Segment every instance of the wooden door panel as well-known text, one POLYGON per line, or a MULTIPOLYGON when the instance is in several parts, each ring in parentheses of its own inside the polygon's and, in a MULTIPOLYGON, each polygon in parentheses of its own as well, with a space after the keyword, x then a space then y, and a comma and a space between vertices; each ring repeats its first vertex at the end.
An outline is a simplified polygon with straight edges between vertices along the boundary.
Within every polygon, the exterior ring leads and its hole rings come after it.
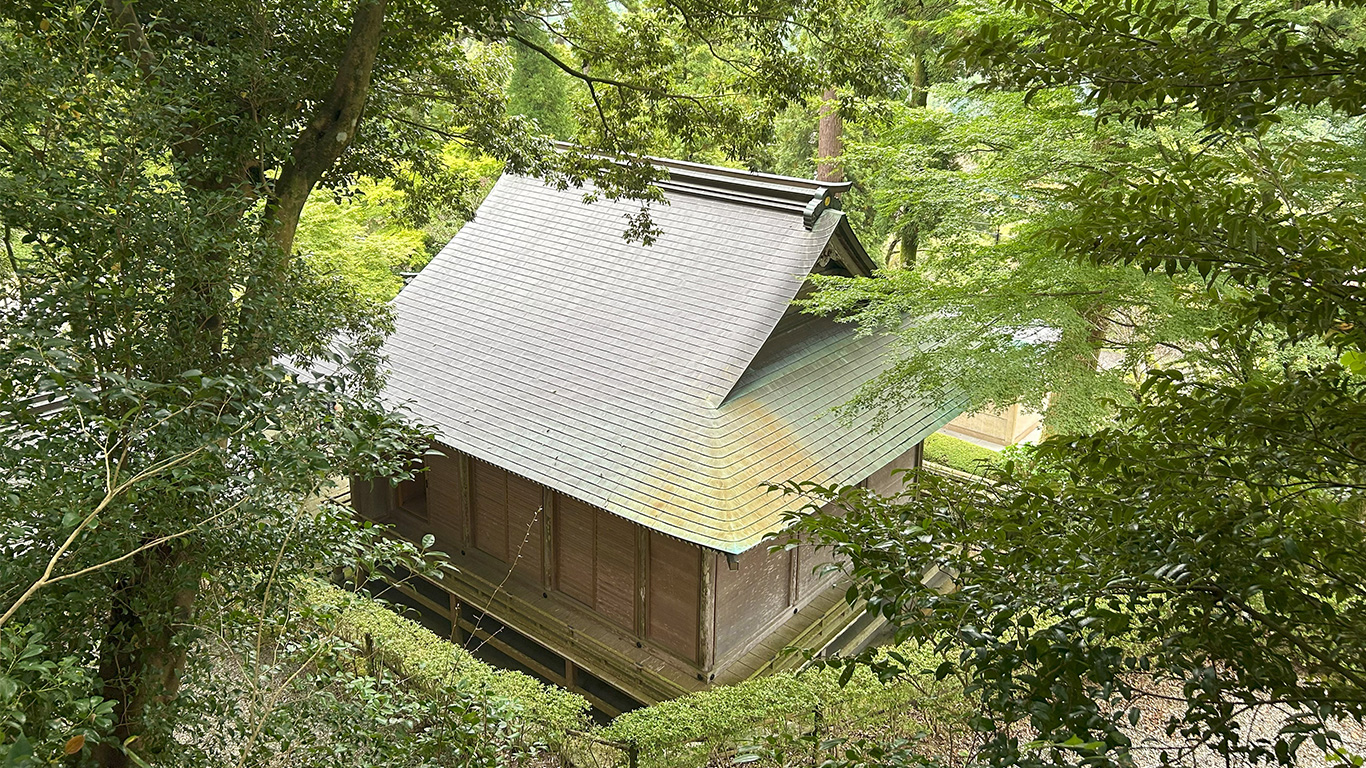
POLYGON ((629 521, 601 510, 597 510, 596 550, 595 607, 598 612, 621 627, 635 633, 636 547, 635 525, 629 521))
POLYGON ((515 560, 514 569, 517 574, 538 584, 542 582, 541 540, 542 536, 541 486, 527 479, 508 473, 507 478, 507 502, 508 506, 507 549, 509 556, 515 560))

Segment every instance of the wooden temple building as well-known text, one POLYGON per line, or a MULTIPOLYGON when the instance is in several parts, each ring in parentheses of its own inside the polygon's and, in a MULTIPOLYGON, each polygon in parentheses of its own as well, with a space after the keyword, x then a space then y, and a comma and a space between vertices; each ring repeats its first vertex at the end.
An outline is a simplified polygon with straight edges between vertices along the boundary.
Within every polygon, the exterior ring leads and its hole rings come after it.
POLYGON ((608 714, 801 663, 785 646, 823 651, 855 644, 874 629, 875 619, 847 606, 826 552, 806 546, 771 553, 765 540, 803 500, 768 490, 771 483, 795 480, 900 488, 894 470, 919 465, 923 438, 958 414, 952 403, 929 396, 874 429, 866 418, 844 423, 832 412, 886 366, 889 340, 792 309, 810 274, 869 275, 875 267, 837 206, 841 185, 660 160, 669 177, 660 184, 668 201, 650 212, 662 234, 649 246, 623 239, 632 202, 583 202, 583 190, 558 190, 527 177, 503 176, 473 219, 395 299, 396 330, 387 343, 389 399, 438 432, 415 481, 352 481, 351 496, 357 512, 416 540, 430 533, 452 560, 445 580, 412 580, 401 594, 430 627, 583 694, 608 714))

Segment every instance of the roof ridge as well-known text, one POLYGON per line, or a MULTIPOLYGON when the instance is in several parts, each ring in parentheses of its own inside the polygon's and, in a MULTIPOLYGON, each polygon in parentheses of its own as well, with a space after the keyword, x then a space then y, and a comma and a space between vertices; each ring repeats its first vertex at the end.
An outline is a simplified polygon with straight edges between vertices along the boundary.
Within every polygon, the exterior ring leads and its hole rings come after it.
MULTIPOLYGON (((839 195, 852 188, 852 183, 788 176, 646 155, 629 155, 625 157, 645 162, 667 173, 668 178, 654 182, 656 186, 673 191, 725 200, 734 203, 800 213, 806 229, 811 230, 824 209, 840 207, 839 195)), ((583 149, 567 142, 551 143, 557 150, 583 149)), ((606 158, 611 157, 605 153, 592 151, 588 153, 606 158)), ((611 158, 615 162, 625 164, 626 160, 611 158)))

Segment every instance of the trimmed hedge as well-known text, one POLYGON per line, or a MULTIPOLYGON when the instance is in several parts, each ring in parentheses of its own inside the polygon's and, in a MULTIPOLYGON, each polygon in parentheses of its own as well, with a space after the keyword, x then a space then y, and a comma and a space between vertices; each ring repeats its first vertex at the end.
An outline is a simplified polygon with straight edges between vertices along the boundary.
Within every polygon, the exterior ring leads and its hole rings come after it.
POLYGON ((808 715, 838 689, 828 684, 827 675, 794 675, 788 671, 727 686, 717 687, 620 715, 601 731, 603 737, 622 742, 634 742, 647 754, 670 748, 708 748, 719 743, 725 743, 762 725, 784 721, 798 715, 808 715))
MULTIPOLYGON (((781 672, 732 685, 713 688, 620 715, 604 727, 593 726, 589 718, 590 704, 582 697, 515 671, 497 669, 476 659, 473 655, 376 601, 318 581, 303 588, 307 599, 324 613, 336 617, 338 634, 362 647, 369 635, 376 658, 416 686, 436 689, 452 685, 468 688, 504 713, 510 724, 563 756, 589 756, 584 761, 611 766, 625 765, 625 752, 618 745, 635 743, 645 768, 701 768, 770 733, 811 731, 818 710, 825 728, 834 733, 898 727, 912 711, 928 722, 966 723, 965 698, 951 680, 925 685, 924 680, 882 683, 865 667, 860 666, 846 685, 840 685, 840 669, 813 668, 800 672, 781 672)), ((896 648, 902 655, 931 670, 942 661, 932 651, 907 644, 896 648)))
POLYGON ((543 683, 523 673, 495 668, 477 659, 468 651, 438 636, 412 620, 402 617, 375 600, 348 592, 327 584, 319 583, 306 589, 309 599, 317 605, 337 610, 339 635, 362 646, 367 635, 373 640, 375 654, 387 665, 399 670, 415 685, 437 687, 450 685, 471 686, 494 703, 511 708, 510 717, 538 732, 546 742, 561 742, 568 731, 588 728, 590 704, 586 699, 563 689, 543 683))
MULTIPOLYGON (((929 701, 921 681, 882 683, 867 668, 860 665, 845 686, 839 683, 841 670, 814 668, 801 672, 782 672, 704 691, 620 715, 598 733, 601 737, 620 742, 634 742, 639 748, 643 766, 705 766, 746 743, 769 734, 789 730, 810 731, 818 710, 826 727, 833 731, 861 729, 891 712, 899 716, 910 710, 926 713, 952 709, 965 700, 952 682, 938 684, 929 701)), ((896 649, 904 656, 932 670, 942 661, 930 651, 906 644, 896 649)))
POLYGON ((935 433, 927 437, 924 444, 924 460, 944 465, 957 470, 974 474, 981 474, 984 462, 988 464, 996 464, 1002 456, 999 452, 941 433, 935 433))

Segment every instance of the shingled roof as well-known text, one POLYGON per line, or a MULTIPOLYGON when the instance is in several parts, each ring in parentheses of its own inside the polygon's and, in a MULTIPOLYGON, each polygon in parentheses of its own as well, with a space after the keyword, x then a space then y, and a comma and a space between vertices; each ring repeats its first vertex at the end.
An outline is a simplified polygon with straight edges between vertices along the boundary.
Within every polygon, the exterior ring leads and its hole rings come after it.
POLYGON ((438 429, 439 442, 656 530, 724 552, 740 553, 759 542, 798 501, 764 490, 768 483, 789 480, 855 483, 895 459, 959 410, 935 397, 905 411, 875 432, 865 420, 843 426, 830 412, 886 366, 887 339, 858 336, 849 326, 792 312, 789 306, 813 268, 829 265, 859 274, 873 268, 842 214, 830 206, 833 191, 815 182, 671 162, 663 187, 669 205, 655 206, 651 215, 662 233, 650 247, 623 240, 626 216, 638 207, 630 202, 582 202, 583 190, 556 190, 532 179, 508 175, 499 180, 476 215, 395 300, 396 330, 385 346, 391 370, 386 395, 438 429))

